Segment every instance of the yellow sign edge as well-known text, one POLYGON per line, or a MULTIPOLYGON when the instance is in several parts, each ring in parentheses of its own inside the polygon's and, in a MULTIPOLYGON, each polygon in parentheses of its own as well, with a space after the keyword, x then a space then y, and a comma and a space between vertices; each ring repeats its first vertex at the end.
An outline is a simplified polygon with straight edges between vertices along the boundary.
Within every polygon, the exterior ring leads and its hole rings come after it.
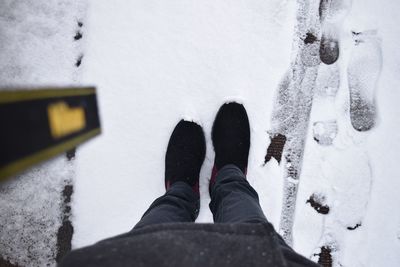
POLYGON ((62 143, 45 149, 40 151, 21 159, 4 166, 0 168, 0 182, 6 178, 14 175, 40 162, 51 158, 70 149, 71 149, 84 142, 101 133, 100 127, 95 129, 82 135, 66 141, 62 143))
POLYGON ((97 93, 95 87, 72 88, 64 89, 55 87, 53 88, 47 88, 27 90, 20 90, 14 89, 17 91, 0 91, 0 103, 10 103, 49 98, 57 97, 62 98, 60 97, 78 96, 89 95, 97 93))

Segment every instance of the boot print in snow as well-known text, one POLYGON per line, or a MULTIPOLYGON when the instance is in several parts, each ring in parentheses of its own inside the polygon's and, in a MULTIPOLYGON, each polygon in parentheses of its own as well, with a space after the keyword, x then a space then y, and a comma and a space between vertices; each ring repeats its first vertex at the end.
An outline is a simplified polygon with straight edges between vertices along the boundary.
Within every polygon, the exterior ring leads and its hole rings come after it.
POLYGON ((353 36, 355 43, 353 51, 351 55, 348 67, 348 79, 350 95, 350 117, 352 125, 357 131, 367 131, 374 127, 376 123, 376 110, 375 95, 380 74, 382 67, 382 53, 380 40, 377 36, 376 31, 368 31, 360 33, 353 32, 353 36))

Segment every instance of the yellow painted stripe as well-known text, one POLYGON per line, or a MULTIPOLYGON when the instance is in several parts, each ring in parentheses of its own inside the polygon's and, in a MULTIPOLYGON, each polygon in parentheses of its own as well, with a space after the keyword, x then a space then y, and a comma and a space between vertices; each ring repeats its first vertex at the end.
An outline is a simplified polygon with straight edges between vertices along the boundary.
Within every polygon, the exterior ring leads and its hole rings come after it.
POLYGON ((59 88, 55 87, 53 88, 48 88, 36 89, 32 88, 32 90, 20 90, 16 88, 14 89, 0 89, 0 103, 9 103, 25 101, 41 99, 52 98, 57 98, 73 96, 78 96, 91 95, 96 93, 96 89, 93 87, 71 88, 59 88))
POLYGON ((70 140, 68 140, 60 144, 47 148, 31 155, 21 159, 13 162, 5 166, 0 168, 0 181, 6 178, 16 174, 38 163, 51 158, 57 155, 76 147, 80 144, 88 140, 101 133, 100 127, 98 128, 86 133, 76 137, 70 140))

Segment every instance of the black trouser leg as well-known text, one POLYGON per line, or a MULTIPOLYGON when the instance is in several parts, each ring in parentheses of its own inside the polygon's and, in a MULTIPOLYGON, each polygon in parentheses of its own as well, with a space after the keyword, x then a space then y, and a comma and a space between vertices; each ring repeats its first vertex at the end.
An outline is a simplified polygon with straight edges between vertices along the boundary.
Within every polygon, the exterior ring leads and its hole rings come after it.
POLYGON ((170 187, 164 195, 155 200, 144 214, 142 218, 133 229, 137 229, 149 225, 164 223, 185 222, 194 222, 197 217, 199 209, 199 199, 193 191, 193 189, 187 184, 183 182, 176 182, 170 187))
POLYGON ((242 171, 234 165, 230 164, 225 166, 220 170, 218 171, 215 184, 211 189, 211 199, 210 208, 213 214, 214 222, 221 223, 266 223, 267 220, 260 206, 257 192, 253 189, 246 179, 242 171))

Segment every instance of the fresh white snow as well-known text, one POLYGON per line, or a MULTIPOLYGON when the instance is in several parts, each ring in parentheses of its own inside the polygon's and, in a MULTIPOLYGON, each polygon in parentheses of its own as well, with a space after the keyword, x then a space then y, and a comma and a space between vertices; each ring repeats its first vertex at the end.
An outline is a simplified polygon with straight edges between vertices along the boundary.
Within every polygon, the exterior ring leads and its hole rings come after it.
MULTIPOLYGON (((103 136, 80 150, 78 157, 78 174, 74 198, 75 224, 74 246, 79 247, 109 236, 131 229, 154 199, 163 193, 163 159, 169 135, 178 120, 187 116, 201 122, 207 134, 207 157, 201 173, 202 203, 198 222, 211 222, 212 218, 208 208, 207 184, 213 160, 213 152, 210 143, 210 130, 215 113, 222 102, 238 97, 248 110, 252 129, 252 144, 250 156, 249 179, 260 195, 261 203, 268 218, 278 228, 282 197, 282 170, 275 161, 262 165, 268 143, 267 131, 271 129, 270 119, 275 91, 290 63, 296 11, 295 1, 209 1, 167 2, 119 1, 111 6, 105 1, 95 1, 89 11, 90 28, 84 76, 85 82, 98 84, 104 131, 103 136)), ((395 171, 390 163, 398 156, 397 110, 396 99, 399 80, 395 75, 400 57, 395 47, 398 42, 395 11, 398 6, 395 2, 359 1, 345 5, 348 15, 341 29, 340 91, 332 105, 323 105, 317 117, 335 117, 339 126, 334 146, 324 148, 315 143, 309 130, 294 226, 294 247, 308 257, 318 252, 319 246, 333 244, 340 247, 335 255, 347 266, 380 265, 395 266, 400 260, 396 252, 400 248, 396 233, 399 223, 399 213, 395 212, 396 194, 386 194, 399 187, 395 171), (377 96, 380 120, 376 128, 367 133, 357 133, 350 126, 348 112, 347 62, 353 45, 350 32, 368 30, 371 26, 378 30, 383 42, 385 61, 377 96), (325 193, 332 210, 328 216, 317 214, 306 202, 311 193, 325 193), (354 226, 360 222, 363 226, 353 231, 343 230, 343 226, 354 226), (390 224, 391 234, 385 231, 390 224), (391 148, 384 149, 390 142, 391 148), (383 195, 391 200, 383 200, 383 195)))
POLYGON ((214 156, 210 140, 210 132, 214 117, 220 105, 229 100, 238 99, 246 106, 251 121, 252 139, 249 174, 249 181, 260 190, 263 204, 272 221, 278 223, 280 210, 280 175, 267 175, 271 168, 273 173, 280 173, 271 166, 262 168, 263 161, 268 143, 268 126, 274 91, 290 61, 295 12, 294 2, 271 1, 267 4, 261 1, 238 1, 233 4, 229 1, 190 1, 183 3, 179 1, 158 2, 146 1, 118 1, 110 5, 109 1, 97 1, 91 4, 89 11, 88 47, 85 56, 84 81, 98 85, 100 106, 104 131, 102 137, 79 149, 77 157, 78 172, 73 200, 75 235, 72 243, 76 247, 86 245, 103 238, 129 230, 133 227, 154 199, 164 193, 163 177, 166 146, 170 135, 175 125, 181 118, 190 117, 201 123, 204 128, 207 139, 207 153, 201 176, 201 188, 202 198, 199 222, 211 222, 212 218, 209 209, 208 180, 210 176, 214 156))

